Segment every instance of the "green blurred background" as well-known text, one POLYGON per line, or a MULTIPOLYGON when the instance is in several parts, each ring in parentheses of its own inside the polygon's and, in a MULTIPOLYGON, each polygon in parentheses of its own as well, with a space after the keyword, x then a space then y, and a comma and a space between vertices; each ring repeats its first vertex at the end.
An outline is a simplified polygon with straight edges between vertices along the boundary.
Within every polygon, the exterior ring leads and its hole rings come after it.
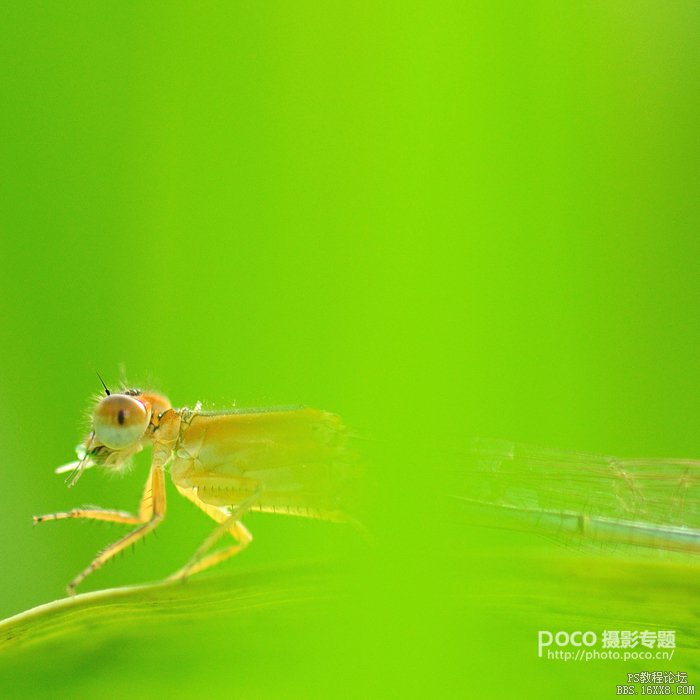
MULTIPOLYGON (((73 458, 89 396, 99 390, 95 370, 116 385, 121 362, 130 381, 162 390, 177 405, 227 406, 302 403, 335 411, 375 445, 367 516, 380 544, 370 554, 343 527, 255 515, 247 520, 257 540, 243 556, 225 565, 228 573, 311 559, 351 562, 353 596, 286 612, 260 611, 239 628, 235 615, 215 625, 206 619, 145 637, 115 635, 81 655, 42 649, 15 658, 0 682, 18 697, 222 696, 259 697, 410 696, 609 697, 631 666, 591 665, 570 668, 536 660, 535 630, 554 624, 545 612, 524 623, 484 602, 496 586, 516 605, 529 568, 484 563, 498 557, 499 539, 465 529, 439 499, 445 467, 474 434, 615 454, 699 456, 700 378, 698 139, 698 3, 614 2, 571 7, 557 3, 178 3, 121 4, 9 2, 2 5, 0 261, 0 437, 4 486, 0 493, 0 616, 61 597, 66 582, 122 530, 72 521, 31 529, 31 515, 89 503, 133 509, 145 478, 144 462, 130 478, 115 480, 90 472, 70 492, 51 468, 73 458)), ((84 590, 157 579, 182 564, 210 529, 205 518, 171 492, 169 517, 154 540, 91 577, 84 590)))

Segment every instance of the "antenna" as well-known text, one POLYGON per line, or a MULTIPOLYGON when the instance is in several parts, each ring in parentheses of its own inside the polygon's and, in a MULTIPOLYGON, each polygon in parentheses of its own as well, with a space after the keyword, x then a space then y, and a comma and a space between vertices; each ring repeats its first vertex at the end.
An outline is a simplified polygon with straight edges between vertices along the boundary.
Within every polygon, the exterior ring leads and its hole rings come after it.
POLYGON ((110 391, 107 387, 104 381, 100 375, 99 372, 95 372, 100 380, 107 396, 110 396, 111 392, 110 391))

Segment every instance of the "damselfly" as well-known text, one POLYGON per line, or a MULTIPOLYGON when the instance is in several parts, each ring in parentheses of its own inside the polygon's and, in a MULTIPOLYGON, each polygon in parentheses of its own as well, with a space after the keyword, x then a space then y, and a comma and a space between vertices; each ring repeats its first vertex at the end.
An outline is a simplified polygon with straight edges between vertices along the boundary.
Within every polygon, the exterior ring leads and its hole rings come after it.
POLYGON ((251 510, 357 524, 344 509, 347 486, 357 474, 356 460, 348 444, 348 431, 338 415, 306 407, 242 409, 217 412, 202 411, 199 403, 193 408, 173 408, 163 395, 131 388, 113 394, 105 387, 106 396, 99 399, 92 414, 90 431, 77 450, 78 460, 58 468, 57 473, 70 472, 67 482, 73 487, 85 469, 96 466, 115 471, 125 471, 134 455, 150 443, 152 450, 151 467, 137 513, 91 507, 33 517, 35 523, 72 518, 81 518, 136 525, 135 529, 104 549, 68 585, 69 595, 90 574, 158 526, 166 515, 165 473, 167 468, 178 491, 218 524, 189 562, 170 577, 176 579, 200 572, 242 551, 253 539, 241 520, 251 510), (231 535, 235 543, 217 551, 211 549, 226 532, 231 535))

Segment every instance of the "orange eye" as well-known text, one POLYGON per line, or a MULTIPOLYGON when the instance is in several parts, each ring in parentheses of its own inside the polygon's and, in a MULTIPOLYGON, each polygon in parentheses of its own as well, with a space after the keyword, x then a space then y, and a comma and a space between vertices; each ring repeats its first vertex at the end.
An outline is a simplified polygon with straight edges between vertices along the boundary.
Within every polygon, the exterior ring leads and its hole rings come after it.
POLYGON ((93 417, 93 428, 97 439, 108 448, 115 450, 123 449, 135 443, 143 436, 149 424, 150 416, 144 405, 133 397, 121 394, 113 394, 101 400, 95 410, 93 417))

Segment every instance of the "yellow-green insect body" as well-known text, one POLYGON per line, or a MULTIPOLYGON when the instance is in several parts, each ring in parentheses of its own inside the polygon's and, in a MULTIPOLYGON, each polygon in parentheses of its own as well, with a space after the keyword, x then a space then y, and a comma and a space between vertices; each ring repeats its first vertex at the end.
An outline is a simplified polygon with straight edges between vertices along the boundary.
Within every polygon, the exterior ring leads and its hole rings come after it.
POLYGON ((72 470, 68 485, 74 485, 85 469, 95 466, 118 470, 124 469, 136 453, 149 444, 152 448, 151 468, 137 514, 99 508, 86 508, 35 517, 35 522, 72 518, 83 518, 138 525, 135 529, 105 549, 67 586, 70 594, 89 575, 121 551, 154 529, 166 517, 165 474, 167 466, 177 490, 218 523, 217 527, 197 551, 189 563, 172 577, 179 578, 201 571, 238 553, 252 541, 252 537, 240 520, 249 511, 270 512, 356 524, 345 510, 346 488, 357 473, 353 453, 348 447, 348 431, 338 416, 321 410, 303 407, 260 409, 238 409, 225 412, 203 412, 198 404, 194 409, 172 407, 166 398, 156 393, 128 389, 118 393, 108 393, 97 404, 92 415, 92 429, 78 450, 79 460, 59 468, 58 472, 72 470), (211 547, 228 531, 236 543, 212 553, 211 547))

